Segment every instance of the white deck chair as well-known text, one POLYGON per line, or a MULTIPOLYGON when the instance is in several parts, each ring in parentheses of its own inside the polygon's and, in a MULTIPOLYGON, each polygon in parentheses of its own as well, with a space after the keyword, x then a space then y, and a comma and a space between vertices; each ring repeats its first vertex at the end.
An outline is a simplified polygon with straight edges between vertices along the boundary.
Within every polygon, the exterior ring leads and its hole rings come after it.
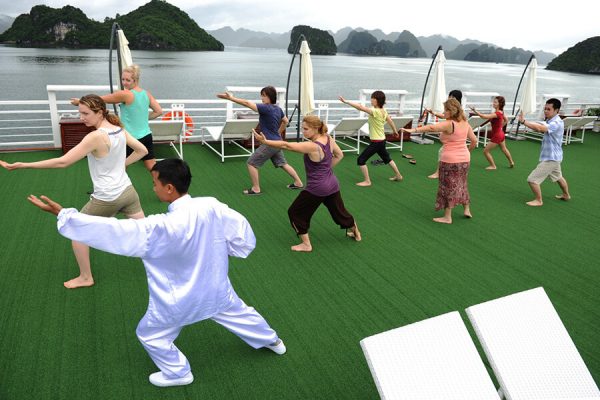
POLYGON ((477 137, 477 148, 481 142, 485 147, 487 144, 487 139, 488 141, 487 135, 489 123, 482 126, 480 126, 490 120, 476 116, 470 116, 467 121, 477 137))
MULTIPOLYGON (((568 144, 569 136, 573 125, 579 121, 583 117, 566 117, 561 121, 563 121, 565 132, 562 139, 562 144, 564 145, 568 144)), ((527 131, 522 135, 529 139, 540 141, 544 140, 543 139, 543 134, 533 131, 527 131)))
POLYGON ((597 116, 583 116, 578 118, 580 119, 574 122, 570 127, 567 133, 567 144, 570 144, 572 142, 579 142, 583 143, 585 134, 586 126, 596 120, 597 116), (581 138, 573 137, 572 132, 581 128, 581 138))
POLYGON ((552 399, 600 399, 600 392, 563 324, 543 288, 539 287, 534 289, 518 293, 467 308, 467 313, 497 378, 503 392, 507 399, 531 400, 552 399))
POLYGON ((230 119, 225 122, 225 125, 221 126, 211 126, 204 128, 208 131, 211 141, 216 142, 220 142, 220 151, 206 140, 204 134, 202 137, 202 144, 205 145, 221 157, 221 162, 224 162, 226 158, 241 157, 247 157, 254 152, 254 138, 251 131, 258 125, 258 119, 230 119), (227 155, 225 153, 225 141, 233 144, 243 151, 243 154, 227 155), (252 142, 252 147, 251 151, 240 145, 236 140, 246 140, 251 138, 252 142))
POLYGON ((449 313, 388 331, 362 339, 360 343, 379 392, 382 399, 439 400, 500 400, 495 387, 458 312, 454 311, 449 313))
POLYGON ((360 151, 360 142, 361 128, 367 123, 368 119, 365 117, 353 117, 351 118, 343 118, 334 126, 328 124, 328 130, 331 132, 334 139, 340 138, 347 138, 349 137, 356 140, 356 145, 352 145, 339 140, 338 145, 343 146, 342 152, 355 152, 358 154, 360 151))
POLYGON ((183 160, 183 146, 182 146, 185 135, 185 122, 182 118, 181 120, 153 120, 149 121, 149 126, 152 133, 153 141, 157 142, 164 141, 169 141, 171 147, 173 147, 179 158, 183 160), (178 141, 178 147, 173 143, 178 141))
MULTIPOLYGON (((392 116, 392 120, 397 129, 399 130, 404 127, 408 124, 414 120, 413 116, 408 115, 406 116, 392 116)), ((394 142, 386 141, 386 149, 399 149, 401 152, 403 148, 403 135, 404 134, 400 133, 399 142, 394 142)), ((369 136, 369 130, 368 125, 364 125, 360 130, 361 136, 369 136)), ((384 133, 387 135, 393 135, 392 129, 386 122, 384 125, 384 133)), ((361 140, 361 143, 368 145, 369 143, 361 140)))
MULTIPOLYGON (((153 140, 158 142, 163 141, 170 141, 170 146, 173 147, 179 158, 183 160, 183 143, 188 137, 186 133, 186 116, 184 104, 171 104, 170 120, 153 120, 149 121, 149 125, 152 132, 153 140), (173 143, 178 141, 178 147, 173 143)), ((191 118, 188 115, 187 118, 191 118)))

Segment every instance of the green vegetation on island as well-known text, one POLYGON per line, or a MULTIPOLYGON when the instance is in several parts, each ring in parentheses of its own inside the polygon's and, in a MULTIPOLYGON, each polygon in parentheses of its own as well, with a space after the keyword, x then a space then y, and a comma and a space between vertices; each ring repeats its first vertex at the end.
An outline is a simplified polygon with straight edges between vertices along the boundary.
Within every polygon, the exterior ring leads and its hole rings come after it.
POLYGON ((337 52, 337 48, 333 38, 329 32, 304 25, 298 25, 293 28, 291 32, 289 45, 287 50, 288 54, 292 54, 297 44, 298 39, 301 34, 305 37, 309 45, 312 55, 335 55, 337 52))
POLYGON ((129 13, 122 16, 117 15, 115 19, 107 18, 102 22, 91 20, 79 9, 71 6, 56 9, 42 5, 34 6, 29 13, 18 16, 11 27, 0 36, 0 42, 12 43, 22 47, 104 48, 109 46, 112 23, 117 22, 129 40, 129 48, 136 50, 208 50, 223 51, 224 45, 199 27, 185 12, 163 0, 151 0, 150 2, 129 13))
POLYGON ((595 36, 578 43, 564 52, 554 59, 548 64, 547 69, 552 70, 570 72, 592 74, 600 74, 600 36, 595 36))

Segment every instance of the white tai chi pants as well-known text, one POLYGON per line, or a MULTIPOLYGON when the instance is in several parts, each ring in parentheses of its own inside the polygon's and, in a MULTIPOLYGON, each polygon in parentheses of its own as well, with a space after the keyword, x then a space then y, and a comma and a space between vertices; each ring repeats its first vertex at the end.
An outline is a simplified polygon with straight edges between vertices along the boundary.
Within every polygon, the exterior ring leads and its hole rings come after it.
MULTIPOLYGON (((189 362, 183 353, 175 346, 174 342, 178 336, 183 326, 159 327, 152 327, 148 326, 147 316, 144 316, 137 326, 136 333, 143 346, 153 361, 166 377, 174 379, 185 376, 191 369, 189 362)), ((233 300, 230 307, 210 318, 224 327, 239 337, 252 347, 256 349, 276 342, 278 337, 275 331, 271 328, 263 317, 253 308, 246 305, 232 289, 233 300)))

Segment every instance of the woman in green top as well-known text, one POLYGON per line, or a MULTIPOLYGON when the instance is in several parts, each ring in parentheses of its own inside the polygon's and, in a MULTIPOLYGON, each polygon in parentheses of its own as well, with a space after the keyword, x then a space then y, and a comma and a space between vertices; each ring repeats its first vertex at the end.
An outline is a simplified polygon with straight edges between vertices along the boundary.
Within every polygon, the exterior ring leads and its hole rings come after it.
MULTIPOLYGON (((162 113, 162 108, 151 93, 139 87, 140 69, 136 64, 123 69, 121 81, 124 89, 113 93, 101 96, 106 103, 115 104, 120 104, 120 118, 124 126, 126 131, 143 144, 147 148, 148 152, 142 159, 147 170, 150 171, 156 162, 154 157, 152 136, 148 121, 159 117, 162 113)), ((70 103, 76 106, 80 103, 78 98, 72 98, 70 103)), ((127 157, 134 151, 127 146, 127 157)))
POLYGON ((384 124, 387 122, 393 130, 395 136, 398 135, 396 127, 384 106, 386 99, 384 92, 380 91, 374 91, 371 95, 371 102, 372 108, 365 107, 361 104, 348 101, 341 96, 338 97, 340 101, 357 109, 368 114, 370 145, 358 156, 357 163, 364 177, 364 180, 355 184, 359 186, 370 186, 371 182, 366 164, 369 158, 377 153, 382 159, 385 164, 391 167, 395 175, 389 179, 392 181, 402 181, 403 177, 399 171, 395 163, 391 158, 386 148, 386 137, 384 131, 384 124))

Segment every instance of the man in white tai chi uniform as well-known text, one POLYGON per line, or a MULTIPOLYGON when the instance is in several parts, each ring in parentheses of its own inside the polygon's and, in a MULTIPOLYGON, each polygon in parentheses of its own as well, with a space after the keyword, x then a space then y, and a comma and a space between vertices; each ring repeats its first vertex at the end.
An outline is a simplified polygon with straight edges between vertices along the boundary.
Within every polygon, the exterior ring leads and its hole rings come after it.
POLYGON ((285 354, 286 347, 277 334, 254 308, 247 306, 237 295, 228 279, 228 256, 245 257, 254 249, 256 240, 248 221, 240 214, 214 198, 209 197, 193 198, 187 193, 191 180, 191 174, 188 165, 180 159, 168 159, 156 163, 151 171, 156 195, 162 201, 170 203, 167 213, 136 220, 123 220, 85 215, 72 208, 66 209, 45 196, 29 196, 29 201, 40 208, 58 216, 57 229, 65 237, 111 253, 142 258, 146 270, 150 297, 147 312, 139 323, 136 332, 140 341, 160 371, 149 375, 150 382, 157 386, 173 386, 190 384, 193 380, 190 364, 185 356, 173 343, 184 326, 209 318, 220 324, 254 348, 266 347, 278 354, 285 354))

